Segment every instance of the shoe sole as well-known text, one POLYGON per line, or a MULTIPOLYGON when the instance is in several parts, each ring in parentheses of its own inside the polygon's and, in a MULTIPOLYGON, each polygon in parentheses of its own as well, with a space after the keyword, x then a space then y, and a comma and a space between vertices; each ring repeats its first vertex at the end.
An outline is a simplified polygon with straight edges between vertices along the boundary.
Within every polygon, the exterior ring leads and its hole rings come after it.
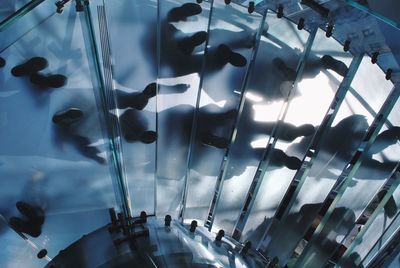
POLYGON ((16 76, 17 77, 24 76, 28 76, 33 74, 41 70, 45 69, 48 65, 48 63, 46 59, 42 57, 35 57, 22 64, 15 66, 11 71, 12 75, 16 76))
POLYGON ((76 108, 71 108, 71 109, 57 113, 54 115, 52 119, 53 123, 58 124, 62 124, 62 123, 66 124, 70 124, 79 121, 84 115, 82 111, 76 108))

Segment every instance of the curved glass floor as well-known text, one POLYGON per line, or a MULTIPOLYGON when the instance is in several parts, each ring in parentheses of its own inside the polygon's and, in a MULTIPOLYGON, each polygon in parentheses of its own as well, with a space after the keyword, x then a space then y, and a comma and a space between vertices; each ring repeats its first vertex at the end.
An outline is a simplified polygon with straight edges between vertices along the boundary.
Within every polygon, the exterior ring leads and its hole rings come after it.
POLYGON ((215 235, 221 229, 240 244, 248 241, 274 265, 281 267, 367 266, 376 263, 393 245, 398 230, 400 130, 398 29, 368 11, 342 1, 221 1, 148 0, 144 1, 58 1, 58 13, 54 0, 39 1, 7 1, 1 4, 0 29, 0 243, 8 246, 0 254, 0 267, 43 267, 62 250, 84 235, 108 223, 108 208, 114 208, 128 217, 138 215, 143 211, 161 218, 168 214, 187 225, 194 219, 215 235), (46 248, 46 256, 36 255, 46 248))

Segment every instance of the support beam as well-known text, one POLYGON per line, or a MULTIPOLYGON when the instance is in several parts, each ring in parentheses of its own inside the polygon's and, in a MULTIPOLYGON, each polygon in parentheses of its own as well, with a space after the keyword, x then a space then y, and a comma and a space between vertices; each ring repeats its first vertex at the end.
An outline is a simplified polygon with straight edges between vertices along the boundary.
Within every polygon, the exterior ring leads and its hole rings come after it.
MULTIPOLYGON (((397 173, 395 186, 392 186, 390 190, 388 192, 384 197, 370 218, 358 234, 350 246, 346 251, 339 262, 334 268, 338 268, 343 267, 346 261, 354 251, 355 247, 357 246, 363 242, 363 238, 366 233, 373 223, 376 218, 383 209, 389 199, 395 190, 392 189, 398 187, 400 180, 400 178, 399 173, 397 173)), ((396 216, 396 217, 386 229, 384 233, 384 234, 389 230, 391 229, 392 224, 396 224, 396 220, 400 215, 399 211, 396 216)), ((379 238, 371 248, 369 252, 371 252, 371 251, 374 247, 380 241, 379 238)), ((363 261, 361 260, 360 260, 355 264, 359 264, 363 261)), ((362 259, 364 260, 365 258, 362 259)))
POLYGON ((330 196, 334 198, 328 210, 315 231, 313 236, 307 245, 302 254, 298 259, 294 267, 304 267, 309 252, 312 244, 315 242, 316 238, 322 231, 328 221, 331 217, 332 213, 341 197, 343 196, 345 189, 349 186, 361 164, 367 155, 369 149, 376 138, 385 121, 398 99, 400 94, 400 85, 396 85, 392 90, 368 130, 357 150, 350 161, 345 167, 331 191, 330 196))

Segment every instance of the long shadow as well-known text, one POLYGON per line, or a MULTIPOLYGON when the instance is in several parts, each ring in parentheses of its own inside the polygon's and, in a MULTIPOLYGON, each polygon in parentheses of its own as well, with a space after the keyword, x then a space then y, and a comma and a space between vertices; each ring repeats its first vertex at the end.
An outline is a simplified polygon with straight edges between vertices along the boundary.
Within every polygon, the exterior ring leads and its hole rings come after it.
MULTIPOLYGON (((317 174, 311 173, 310 176, 313 176, 337 179, 337 175, 331 172, 332 169, 343 169, 344 165, 350 161, 360 144, 368 129, 368 123, 363 115, 354 114, 343 119, 333 127, 326 129, 326 136, 321 145, 320 153, 316 159, 314 165, 322 166, 327 165, 329 168, 324 169, 321 174, 317 174)), ((395 167, 398 161, 385 161, 383 162, 373 159, 373 155, 381 152, 388 147, 392 145, 397 144, 400 139, 400 127, 391 127, 378 135, 364 159, 361 167, 356 175, 358 179, 385 179, 395 167)), ((305 150, 309 144, 303 139, 300 143, 291 145, 288 149, 288 152, 299 150, 305 150)))

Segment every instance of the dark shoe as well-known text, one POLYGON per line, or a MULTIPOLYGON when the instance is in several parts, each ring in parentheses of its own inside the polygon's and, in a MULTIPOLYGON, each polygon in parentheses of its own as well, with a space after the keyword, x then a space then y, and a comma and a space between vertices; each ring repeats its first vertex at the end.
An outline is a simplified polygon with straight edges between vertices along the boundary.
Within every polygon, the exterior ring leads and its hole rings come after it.
POLYGON ((61 124, 68 125, 74 123, 78 121, 82 118, 84 114, 83 113, 80 109, 76 108, 71 108, 69 109, 64 111, 58 112, 54 115, 52 119, 53 123, 57 124, 61 124))
POLYGON ((241 55, 241 54, 233 52, 229 47, 223 44, 221 44, 217 49, 217 58, 220 62, 224 64, 229 63, 234 66, 238 67, 242 67, 246 66, 247 62, 246 58, 241 55))
POLYGON ((129 107, 139 110, 142 110, 147 106, 149 99, 150 98, 143 93, 139 93, 141 94, 134 95, 131 99, 130 102, 129 107))
POLYGON ((41 228, 39 224, 36 224, 29 221, 26 221, 16 217, 11 217, 9 220, 9 224, 12 228, 18 232, 27 234, 33 237, 39 237, 41 234, 41 228))
POLYGON ((273 64, 277 67, 277 69, 281 71, 286 79, 289 81, 294 81, 296 78, 296 71, 288 67, 284 61, 282 59, 278 58, 274 58, 273 60, 273 64))
POLYGON ((4 58, 0 57, 0 68, 4 67, 5 66, 6 62, 4 58))
POLYGON ((332 56, 328 55, 324 55, 321 59, 323 67, 327 69, 331 69, 332 70, 338 74, 344 77, 347 73, 348 72, 348 68, 342 61, 334 59, 332 56))
POLYGON ((48 88, 46 87, 55 88, 59 88, 64 86, 67 82, 67 77, 63 75, 58 74, 54 75, 44 75, 37 73, 30 75, 30 80, 33 84, 38 85, 38 86, 48 88))
POLYGON ((202 133, 200 138, 202 143, 216 148, 223 149, 227 148, 229 146, 230 142, 228 139, 216 136, 212 134, 206 133, 202 133))
POLYGON ((151 98, 155 96, 156 96, 157 92, 157 83, 153 82, 153 83, 148 84, 142 92, 146 97, 151 98))
POLYGON ((300 169, 302 163, 301 160, 295 157, 287 157, 284 164, 285 164, 286 167, 292 170, 296 170, 300 169))
POLYGON ((276 166, 285 166, 290 169, 293 170, 298 170, 301 166, 301 160, 295 157, 289 157, 286 153, 279 149, 273 149, 271 157, 271 163, 275 165, 276 166))
POLYGON ((207 33, 204 31, 200 31, 202 32, 198 32, 193 35, 189 37, 185 38, 178 42, 178 44, 177 44, 179 48, 183 53, 188 55, 192 53, 196 46, 198 46, 205 42, 207 38, 207 33))
POLYGON ((298 137, 304 136, 304 137, 312 135, 315 131, 315 127, 313 125, 309 124, 306 124, 299 126, 297 130, 298 132, 298 137))
POLYGON ((20 213, 24 216, 29 220, 40 225, 42 225, 44 222, 44 217, 45 219, 44 212, 41 208, 37 206, 33 206, 27 203, 22 201, 18 201, 16 204, 16 206, 20 213))
POLYGON ((136 142, 140 140, 140 135, 138 133, 134 133, 133 132, 129 133, 126 133, 124 136, 125 140, 128 142, 136 142))
POLYGON ((150 144, 156 141, 157 139, 157 133, 153 131, 146 131, 142 133, 140 137, 140 141, 146 144, 150 144))
POLYGON ((41 70, 45 69, 48 65, 48 63, 46 59, 42 57, 34 57, 22 64, 15 66, 11 71, 11 73, 15 76, 19 77, 20 76, 28 76, 33 74, 41 70))
POLYGON ((168 14, 168 21, 172 22, 176 22, 182 20, 184 20, 188 17, 200 14, 202 11, 202 9, 200 5, 193 3, 186 3, 179 7, 171 9, 168 14))

